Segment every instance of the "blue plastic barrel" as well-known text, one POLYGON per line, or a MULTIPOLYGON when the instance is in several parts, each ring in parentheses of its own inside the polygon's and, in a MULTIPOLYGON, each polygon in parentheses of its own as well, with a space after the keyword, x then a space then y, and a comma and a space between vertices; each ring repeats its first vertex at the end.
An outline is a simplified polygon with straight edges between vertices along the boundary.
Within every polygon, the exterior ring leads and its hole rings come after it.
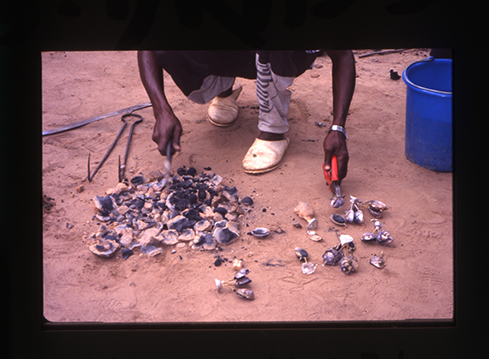
POLYGON ((411 64, 403 72, 402 77, 407 86, 406 101, 405 155, 412 162, 430 170, 441 172, 449 172, 453 171, 452 152, 452 59, 437 59, 431 58, 411 64))

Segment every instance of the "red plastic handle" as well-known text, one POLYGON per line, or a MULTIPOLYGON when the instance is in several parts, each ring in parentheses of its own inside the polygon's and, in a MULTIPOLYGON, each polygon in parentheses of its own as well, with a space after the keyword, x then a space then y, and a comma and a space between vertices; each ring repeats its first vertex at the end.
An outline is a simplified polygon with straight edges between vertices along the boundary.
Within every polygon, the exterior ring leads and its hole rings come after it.
POLYGON ((332 156, 331 164, 332 182, 334 181, 338 181, 339 180, 338 173, 338 169, 337 158, 336 156, 332 156))
POLYGON ((327 182, 330 187, 331 192, 332 190, 331 186, 332 182, 337 181, 339 180, 338 173, 337 157, 336 156, 332 156, 331 163, 331 171, 326 171, 324 162, 323 164, 323 170, 325 178, 327 182))

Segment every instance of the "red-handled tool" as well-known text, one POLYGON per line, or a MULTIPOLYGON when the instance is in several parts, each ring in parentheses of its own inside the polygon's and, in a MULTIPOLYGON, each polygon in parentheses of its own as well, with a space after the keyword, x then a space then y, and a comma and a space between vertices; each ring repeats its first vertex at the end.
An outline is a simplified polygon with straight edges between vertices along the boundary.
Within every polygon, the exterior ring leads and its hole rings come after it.
POLYGON ((323 170, 325 178, 329 187, 333 195, 331 199, 330 204, 333 208, 339 208, 343 206, 344 202, 344 196, 341 196, 340 184, 339 183, 338 170, 337 157, 332 155, 331 164, 331 170, 327 171, 325 168, 325 164, 323 162, 323 170))
POLYGON ((330 186, 330 190, 333 192, 333 190, 331 186, 333 181, 337 181, 339 180, 338 175, 337 158, 336 156, 332 156, 331 163, 331 169, 328 171, 326 171, 324 162, 323 165, 323 170, 325 178, 327 182, 328 186, 330 186))

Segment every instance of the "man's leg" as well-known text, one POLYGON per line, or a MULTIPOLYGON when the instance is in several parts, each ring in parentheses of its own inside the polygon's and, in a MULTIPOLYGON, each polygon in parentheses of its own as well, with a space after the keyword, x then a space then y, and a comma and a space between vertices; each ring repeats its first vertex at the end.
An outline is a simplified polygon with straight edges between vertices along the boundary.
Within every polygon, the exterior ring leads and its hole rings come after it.
POLYGON ((257 87, 256 92, 259 105, 259 120, 258 129, 261 131, 258 137, 248 151, 243 161, 243 167, 246 173, 255 174, 268 172, 278 167, 283 157, 289 142, 284 135, 289 129, 289 125, 286 118, 290 101, 291 93, 287 88, 293 83, 294 77, 285 77, 276 75, 272 72, 270 63, 265 64, 259 63, 259 55, 256 56, 257 78, 257 87))
POLYGON ((259 63, 258 54, 256 59, 257 75, 257 87, 256 91, 259 107, 259 121, 258 128, 261 132, 259 138, 265 139, 272 138, 283 139, 285 134, 289 129, 289 125, 286 118, 291 97, 291 93, 287 88, 294 82, 294 77, 285 77, 274 74, 271 70, 271 66, 269 63, 265 64, 259 63))
POLYGON ((233 92, 232 87, 230 87, 230 88, 224 91, 217 96, 217 97, 224 98, 229 97, 233 92))

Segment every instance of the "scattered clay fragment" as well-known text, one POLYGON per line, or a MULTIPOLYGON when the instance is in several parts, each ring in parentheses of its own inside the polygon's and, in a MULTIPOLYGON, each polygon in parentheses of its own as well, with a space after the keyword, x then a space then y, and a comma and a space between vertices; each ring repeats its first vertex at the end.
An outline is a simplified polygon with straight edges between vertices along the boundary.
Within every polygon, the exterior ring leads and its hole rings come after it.
POLYGON ((322 240, 322 236, 321 238, 315 231, 309 230, 308 229, 307 233, 310 239, 317 242, 322 240))
POLYGON ((149 174, 149 180, 150 182, 162 180, 164 176, 162 172, 160 171, 150 171, 149 174))
POLYGON ((253 205, 253 201, 251 197, 248 196, 244 197, 241 201, 241 203, 247 206, 249 206, 253 205))
POLYGON ((302 224, 295 220, 294 219, 292 225, 296 228, 303 228, 302 224))
POLYGON ((195 237, 195 231, 189 228, 185 228, 187 229, 184 229, 180 235, 179 234, 178 240, 183 242, 187 242, 192 241, 195 237))
POLYGON ((312 230, 317 229, 318 223, 316 217, 315 219, 315 214, 314 209, 305 202, 301 202, 294 210, 297 215, 308 222, 307 229, 312 230))
POLYGON ((122 250, 122 256, 124 260, 125 260, 130 257, 130 256, 134 254, 134 253, 131 249, 125 248, 123 249, 122 250))
POLYGON ((151 257, 153 257, 163 252, 163 248, 161 247, 157 247, 153 245, 148 245, 146 246, 142 246, 141 248, 141 252, 151 257))
POLYGON ((250 233, 252 234, 257 238, 261 239, 265 238, 270 234, 270 230, 266 228, 262 227, 260 227, 255 229, 250 233))
POLYGON ((227 245, 232 243, 235 242, 239 235, 239 234, 233 231, 226 227, 222 228, 223 227, 218 227, 214 229, 213 235, 218 243, 223 245, 227 245))
POLYGON ((232 263, 233 265, 233 269, 236 271, 238 271, 242 269, 243 267, 243 261, 239 259, 234 259, 232 263))
POLYGON ((89 247, 90 251, 94 254, 100 257, 108 258, 112 257, 115 253, 120 247, 120 244, 115 241, 111 240, 102 240, 104 241, 99 241, 89 247))

